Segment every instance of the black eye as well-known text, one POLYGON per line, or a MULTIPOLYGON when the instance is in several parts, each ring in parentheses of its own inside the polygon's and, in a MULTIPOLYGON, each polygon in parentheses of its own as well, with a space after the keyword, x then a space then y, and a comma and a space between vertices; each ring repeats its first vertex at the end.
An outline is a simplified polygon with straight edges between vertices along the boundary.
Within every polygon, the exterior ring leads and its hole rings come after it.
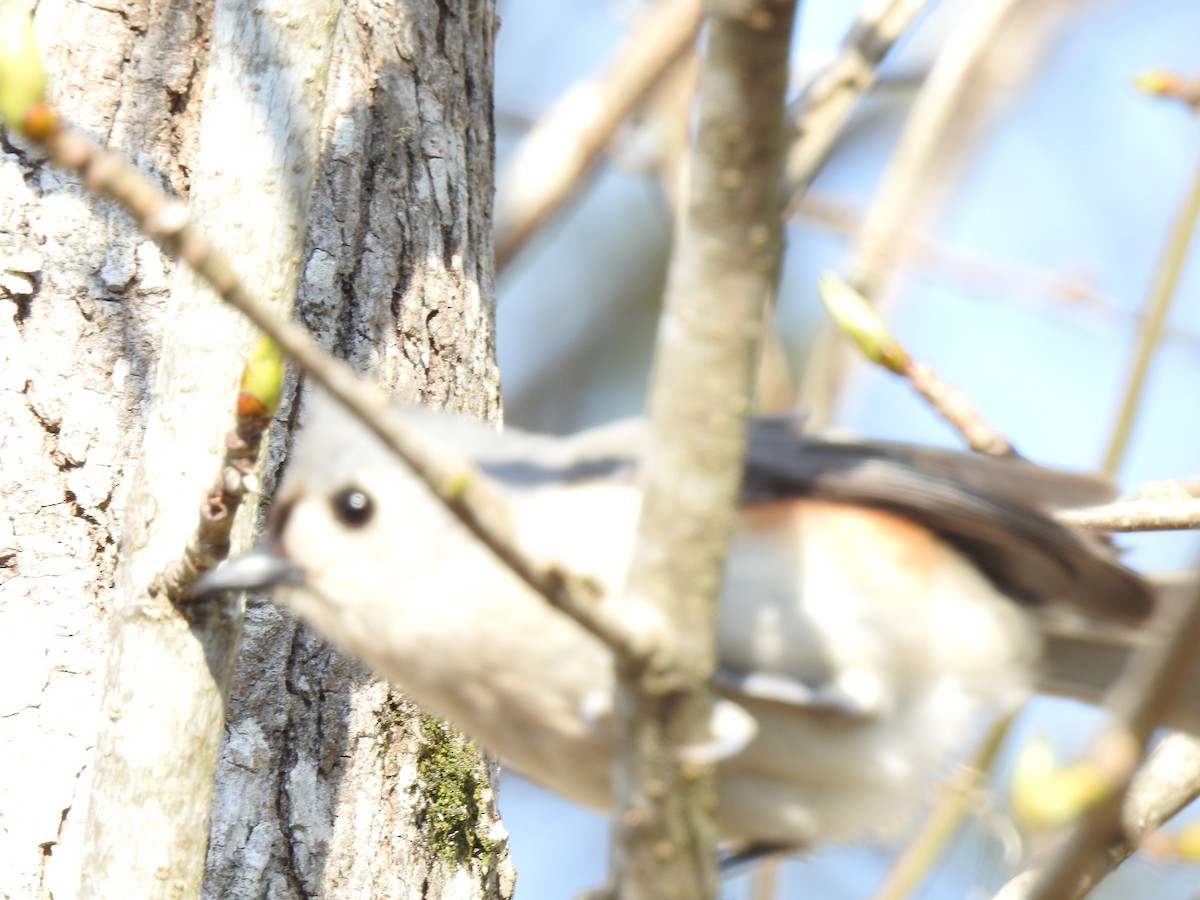
POLYGON ((359 488, 351 487, 343 490, 332 498, 332 508, 337 519, 344 525, 351 528, 357 528, 366 525, 374 515, 374 502, 368 494, 359 488))

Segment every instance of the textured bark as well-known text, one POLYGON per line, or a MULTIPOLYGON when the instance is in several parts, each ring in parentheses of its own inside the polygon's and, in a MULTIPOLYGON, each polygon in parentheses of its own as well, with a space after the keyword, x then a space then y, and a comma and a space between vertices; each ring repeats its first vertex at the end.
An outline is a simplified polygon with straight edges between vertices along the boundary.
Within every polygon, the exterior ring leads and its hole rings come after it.
MULTIPOLYGON (((200 488, 215 472, 201 461, 226 428, 238 367, 228 364, 250 333, 226 311, 194 306, 203 301, 125 218, 19 144, 0 146, 0 617, 0 811, 0 895, 72 897, 76 891, 105 647, 113 613, 118 560, 136 534, 171 555, 163 521, 194 520, 200 488), (128 494, 142 455, 151 467, 187 469, 180 485, 147 506, 128 494), (147 414, 160 416, 153 450, 142 444, 147 414), (169 355, 184 384, 158 369, 169 355), (185 428, 169 422, 173 395, 185 428)), ((299 256, 303 315, 335 347, 403 393, 493 416, 498 408, 491 330, 493 297, 490 256, 492 6, 463 3, 344 7, 327 95, 315 196, 285 197, 276 206, 311 212, 307 249, 299 256)), ((428 722, 269 606, 251 609, 220 762, 205 890, 207 896, 500 896, 511 892, 511 876, 483 765, 442 728, 428 722)), ((201 2, 83 5, 43 0, 36 13, 56 100, 66 115, 175 189, 205 197, 208 218, 234 229, 244 205, 271 193, 272 184, 221 182, 220 149, 241 153, 248 136, 234 128, 208 135, 208 169, 196 142, 207 107, 224 85, 206 83, 213 10, 201 2)), ((265 250, 233 229, 219 240, 252 266, 265 250)), ((253 282, 287 300, 288 260, 253 282)), ((151 562, 125 563, 124 591, 142 593, 151 562)), ((259 89, 256 71, 234 74, 237 88, 259 89)), ((293 121, 274 134, 282 148, 293 121)), ((137 845, 145 834, 120 835, 137 845)))
MULTIPOLYGON (((216 472, 239 372, 255 336, 252 328, 184 268, 176 273, 147 409, 141 459, 131 480, 116 575, 116 593, 85 829, 80 897, 106 899, 115 896, 198 898, 203 880, 213 780, 241 630, 241 611, 227 600, 174 607, 165 593, 148 590, 156 576, 175 561, 197 525, 197 495, 216 472)), ((301 252, 337 7, 333 0, 268 0, 255 7, 233 0, 215 0, 205 83, 199 91, 196 150, 188 174, 193 216, 218 244, 232 248, 242 273, 277 308, 286 313, 296 290, 295 268, 287 264, 301 252)), ((252 504, 235 522, 234 542, 247 545, 254 516, 252 504)))
MULTIPOLYGON (((0 165, 0 269, 6 270, 0 291, 0 435, 0 531, 0 566, 0 757, 6 761, 0 780, 0 895, 22 897, 72 897, 76 892, 91 757, 126 497, 122 486, 138 460, 150 377, 161 341, 172 267, 111 205, 93 203, 73 178, 50 168, 26 149, 6 142, 0 165)), ((39 5, 37 28, 52 76, 51 96, 83 129, 135 154, 140 165, 180 187, 194 112, 189 102, 196 38, 207 26, 195 18, 163 26, 175 13, 167 8, 108 8, 50 0, 39 5), (153 20, 158 40, 151 53, 135 54, 153 20)))
MULTIPOLYGON (((491 53, 494 18, 490 8, 464 1, 442 11, 418 2, 412 10, 359 3, 345 10, 330 79, 320 164, 297 313, 322 342, 402 396, 495 418, 500 408, 492 342, 491 219, 491 53), (397 35, 394 46, 377 38, 382 32, 397 35)), ((270 605, 250 609, 245 626, 244 647, 229 709, 229 736, 220 764, 205 896, 340 897, 477 897, 482 878, 487 896, 511 895, 512 877, 485 770, 458 758, 465 746, 270 605)))

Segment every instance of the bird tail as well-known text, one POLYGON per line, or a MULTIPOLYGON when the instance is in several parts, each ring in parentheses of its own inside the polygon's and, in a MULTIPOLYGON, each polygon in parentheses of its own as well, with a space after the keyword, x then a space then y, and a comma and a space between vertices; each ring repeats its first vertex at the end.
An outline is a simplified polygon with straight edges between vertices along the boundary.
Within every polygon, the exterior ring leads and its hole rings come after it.
MULTIPOLYGON (((1127 662, 1136 648, 1157 643, 1162 639, 1156 624, 1163 621, 1162 611, 1192 601, 1197 589, 1197 577, 1193 571, 1154 574, 1147 577, 1155 592, 1157 613, 1141 625, 1119 625, 1049 609, 1039 610, 1039 625, 1044 642, 1043 663, 1037 682, 1038 692, 1074 698, 1095 705, 1102 705, 1108 693, 1121 677, 1127 662)), ((1191 674, 1188 684, 1163 725, 1200 735, 1200 667, 1191 674)))

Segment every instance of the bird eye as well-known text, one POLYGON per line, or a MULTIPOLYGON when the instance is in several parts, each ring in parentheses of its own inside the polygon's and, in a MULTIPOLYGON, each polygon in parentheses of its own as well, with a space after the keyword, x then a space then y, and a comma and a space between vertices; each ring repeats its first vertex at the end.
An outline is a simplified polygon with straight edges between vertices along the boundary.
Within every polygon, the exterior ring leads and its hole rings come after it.
POLYGON ((338 521, 350 528, 357 528, 366 525, 374 515, 374 501, 367 493, 356 487, 351 487, 343 490, 334 496, 332 500, 332 508, 338 521))

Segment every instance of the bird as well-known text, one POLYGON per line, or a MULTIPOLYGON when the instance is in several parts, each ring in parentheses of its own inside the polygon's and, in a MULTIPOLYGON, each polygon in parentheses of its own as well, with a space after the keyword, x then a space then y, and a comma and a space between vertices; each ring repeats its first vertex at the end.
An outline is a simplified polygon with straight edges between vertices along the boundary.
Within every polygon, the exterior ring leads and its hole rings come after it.
MULTIPOLYGON (((800 413, 750 419, 740 498, 719 598, 713 746, 728 738, 716 768, 719 833, 729 845, 802 848, 887 835, 904 826, 986 716, 1013 710, 1045 681, 1054 691, 1094 701, 1110 685, 1156 603, 1153 589, 1103 539, 1056 522, 1050 509, 1102 502, 1113 494, 1104 478, 1043 468, 1021 459, 807 432, 800 413)), ((372 432, 328 396, 314 390, 269 514, 268 534, 256 550, 210 571, 196 586, 201 593, 260 588, 429 710, 450 721, 513 769, 569 799, 603 811, 611 806, 613 658, 598 638, 548 604, 493 555, 372 432)), ((627 420, 564 437, 504 429, 414 405, 393 411, 434 446, 471 462, 500 489, 517 542, 533 557, 594 581, 610 604, 619 596, 633 552, 639 511, 638 460, 648 434, 644 420, 627 420)))

